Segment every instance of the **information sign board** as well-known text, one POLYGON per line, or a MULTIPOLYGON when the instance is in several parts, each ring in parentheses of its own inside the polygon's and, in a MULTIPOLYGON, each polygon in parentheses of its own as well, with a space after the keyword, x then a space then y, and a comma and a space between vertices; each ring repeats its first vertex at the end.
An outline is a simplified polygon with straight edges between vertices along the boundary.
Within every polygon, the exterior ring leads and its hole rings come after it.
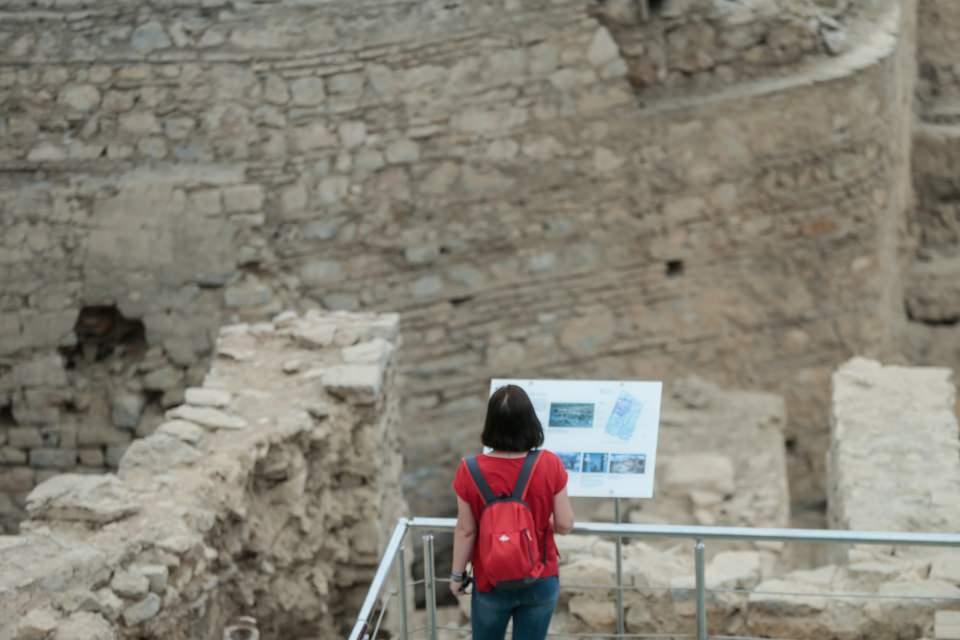
POLYGON ((545 434, 544 447, 556 453, 562 460, 569 473, 568 492, 570 496, 652 498, 662 389, 660 381, 629 381, 492 379, 490 392, 510 383, 521 387, 530 397, 545 434))

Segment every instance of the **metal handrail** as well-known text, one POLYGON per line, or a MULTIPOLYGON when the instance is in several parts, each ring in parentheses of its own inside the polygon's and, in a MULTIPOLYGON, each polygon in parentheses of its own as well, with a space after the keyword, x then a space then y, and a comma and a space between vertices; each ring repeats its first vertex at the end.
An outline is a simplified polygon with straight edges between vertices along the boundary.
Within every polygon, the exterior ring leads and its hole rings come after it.
MULTIPOLYGON (((830 530, 814 529, 722 527, 675 525, 610 523, 579 523, 571 530, 571 535, 615 536, 621 538, 683 538, 695 541, 695 568, 697 599, 697 638, 706 639, 704 556, 704 540, 732 540, 758 542, 790 542, 951 547, 960 547, 960 534, 830 530)), ((364 640, 368 627, 368 622, 391 568, 400 560, 401 591, 405 592, 406 587, 403 546, 403 541, 408 531, 415 530, 438 531, 453 531, 457 521, 452 518, 415 517, 410 519, 400 518, 385 549, 384 553, 348 640, 364 640)), ((401 592, 404 632, 406 625, 405 593, 401 592)), ((429 542, 429 551, 432 551, 432 537, 429 542)))
MULTIPOLYGON (((729 527, 612 523, 577 523, 570 534, 575 535, 616 536, 632 538, 656 537, 683 538, 694 540, 732 540, 761 542, 792 541, 815 543, 833 543, 920 546, 960 546, 960 534, 939 533, 876 532, 810 529, 729 527)), ((439 531, 452 531, 457 523, 454 518, 434 518, 416 517, 406 521, 411 529, 425 529, 439 531)))

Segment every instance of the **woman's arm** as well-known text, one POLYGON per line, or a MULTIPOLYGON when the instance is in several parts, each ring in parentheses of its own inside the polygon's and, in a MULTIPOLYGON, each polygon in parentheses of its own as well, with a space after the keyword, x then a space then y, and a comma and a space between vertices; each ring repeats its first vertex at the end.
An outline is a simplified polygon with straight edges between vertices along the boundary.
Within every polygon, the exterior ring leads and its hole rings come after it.
MULTIPOLYGON (((459 497, 457 499, 458 507, 457 522, 454 533, 454 538, 452 568, 451 574, 463 574, 467 563, 471 557, 476 535, 476 523, 469 504, 459 497)), ((462 587, 463 583, 462 579, 458 581, 450 580, 450 590, 456 595, 463 595, 462 587)))
POLYGON ((554 495, 554 508, 553 512, 554 528, 555 532, 561 534, 567 534, 574 528, 574 512, 566 488, 554 495))

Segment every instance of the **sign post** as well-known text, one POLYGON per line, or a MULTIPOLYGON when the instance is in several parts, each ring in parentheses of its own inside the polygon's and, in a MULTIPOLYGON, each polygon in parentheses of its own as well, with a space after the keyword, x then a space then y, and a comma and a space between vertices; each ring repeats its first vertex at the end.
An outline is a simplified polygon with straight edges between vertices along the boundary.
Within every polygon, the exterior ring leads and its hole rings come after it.
MULTIPOLYGON (((617 612, 617 626, 618 636, 621 637, 625 635, 625 622, 623 598, 622 557, 622 537, 617 536, 616 541, 616 570, 617 590, 616 594, 617 612)), ((621 511, 620 498, 614 498, 614 507, 615 523, 619 524, 621 521, 621 511)))

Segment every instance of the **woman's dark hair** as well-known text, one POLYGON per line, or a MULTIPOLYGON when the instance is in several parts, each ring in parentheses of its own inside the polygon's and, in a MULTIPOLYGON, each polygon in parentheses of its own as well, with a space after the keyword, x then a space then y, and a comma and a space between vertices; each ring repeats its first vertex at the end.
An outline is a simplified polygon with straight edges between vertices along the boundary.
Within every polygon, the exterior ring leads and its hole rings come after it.
POLYGON ((495 450, 515 452, 525 452, 541 446, 544 441, 544 433, 531 401, 523 389, 515 385, 507 385, 497 389, 489 399, 484 427, 481 438, 482 444, 495 450))

